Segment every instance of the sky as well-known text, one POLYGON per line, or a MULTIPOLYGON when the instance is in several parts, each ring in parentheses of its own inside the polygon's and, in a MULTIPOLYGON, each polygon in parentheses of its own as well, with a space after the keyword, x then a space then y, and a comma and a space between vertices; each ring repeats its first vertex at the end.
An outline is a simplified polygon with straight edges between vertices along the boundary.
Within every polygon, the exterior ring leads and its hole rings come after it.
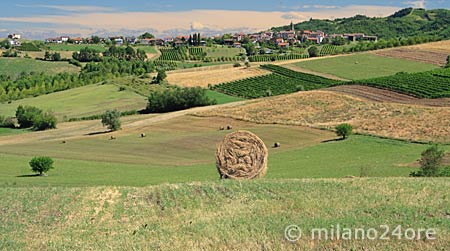
POLYGON ((199 32, 209 35, 221 34, 231 32, 251 32, 265 30, 275 26, 286 25, 292 21, 296 23, 307 20, 311 18, 330 19, 353 16, 357 14, 363 14, 369 16, 387 16, 402 8, 411 7, 431 9, 440 8, 450 9, 450 0, 338 0, 318 0, 314 1, 300 0, 229 0, 223 1, 201 0, 170 0, 166 1, 144 0, 18 0, 12 1, 0 0, 5 2, 0 7, 0 37, 4 37, 11 33, 22 34, 25 38, 34 39, 65 35, 87 37, 95 34, 100 36, 117 35, 138 35, 147 31, 160 37, 187 34, 194 32, 199 32))

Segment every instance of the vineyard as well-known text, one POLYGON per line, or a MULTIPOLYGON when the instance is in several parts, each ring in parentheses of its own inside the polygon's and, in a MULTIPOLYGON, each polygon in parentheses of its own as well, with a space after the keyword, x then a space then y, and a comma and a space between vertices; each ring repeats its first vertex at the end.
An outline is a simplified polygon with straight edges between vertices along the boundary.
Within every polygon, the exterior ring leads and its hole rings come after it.
POLYGON ((21 46, 17 47, 18 50, 23 51, 40 51, 40 48, 33 43, 22 43, 21 46))
POLYGON ((392 76, 376 78, 352 82, 354 84, 365 85, 380 88, 391 90, 421 98, 439 98, 450 97, 450 69, 440 69, 432 71, 416 73, 403 73, 405 72, 398 73, 392 76))
POLYGON ((268 75, 249 78, 221 84, 212 87, 213 90, 229 95, 245 98, 256 98, 279 95, 301 91, 305 91, 324 88, 339 84, 342 82, 303 73, 293 71, 282 67, 270 65, 265 65, 261 67, 274 72, 268 75))
POLYGON ((206 57, 207 53, 203 51, 203 48, 199 47, 190 47, 189 50, 189 59, 194 60, 200 60, 206 57))
POLYGON ((319 56, 324 56, 337 54, 337 48, 339 48, 335 45, 333 45, 327 44, 323 46, 322 47, 319 53, 319 56))
POLYGON ((307 54, 299 54, 291 53, 293 54, 275 55, 259 55, 249 56, 249 61, 252 62, 271 62, 276 61, 291 60, 308 58, 310 56, 307 54))
POLYGON ((160 49, 161 55, 158 59, 158 60, 169 61, 182 61, 186 59, 187 58, 186 53, 186 49, 181 47, 177 47, 179 48, 162 48, 160 49))

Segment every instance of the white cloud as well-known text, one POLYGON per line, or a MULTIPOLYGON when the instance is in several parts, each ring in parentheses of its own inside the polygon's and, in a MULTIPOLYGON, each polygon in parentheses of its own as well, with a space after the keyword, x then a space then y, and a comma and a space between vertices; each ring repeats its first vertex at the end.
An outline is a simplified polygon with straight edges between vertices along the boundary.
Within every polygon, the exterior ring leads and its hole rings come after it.
POLYGON ((425 0, 418 0, 416 1, 406 1, 402 3, 409 6, 410 6, 414 8, 425 8, 426 2, 425 0))

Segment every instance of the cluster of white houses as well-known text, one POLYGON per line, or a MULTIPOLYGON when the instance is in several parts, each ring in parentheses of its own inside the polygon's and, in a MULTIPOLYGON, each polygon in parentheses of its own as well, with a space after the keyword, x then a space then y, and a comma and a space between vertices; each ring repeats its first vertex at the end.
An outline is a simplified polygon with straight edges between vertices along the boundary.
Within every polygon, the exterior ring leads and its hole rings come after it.
MULTIPOLYGON (((302 43, 309 41, 313 43, 319 44, 323 43, 325 39, 331 40, 340 37, 349 41, 376 41, 378 40, 377 36, 371 36, 361 33, 333 34, 326 34, 325 32, 318 30, 314 31, 308 30, 302 30, 296 31, 292 22, 290 23, 289 30, 277 31, 265 31, 251 34, 239 33, 234 34, 224 37, 209 37, 216 41, 220 41, 225 45, 234 46, 232 47, 240 48, 245 39, 246 40, 253 43, 263 43, 272 42, 281 48, 286 48, 292 45, 302 43)), ((189 43, 190 36, 186 36, 168 37, 163 39, 159 38, 149 38, 139 39, 135 37, 119 37, 100 38, 100 42, 105 42, 110 41, 116 44, 131 44, 154 45, 164 46, 165 45, 184 45, 189 43)), ((81 38, 79 37, 71 38, 67 36, 63 36, 55 38, 50 38, 46 39, 45 43, 62 43, 69 42, 78 44, 87 43, 93 43, 92 38, 81 38)), ((199 45, 206 45, 206 40, 209 38, 203 37, 202 38, 199 45)))

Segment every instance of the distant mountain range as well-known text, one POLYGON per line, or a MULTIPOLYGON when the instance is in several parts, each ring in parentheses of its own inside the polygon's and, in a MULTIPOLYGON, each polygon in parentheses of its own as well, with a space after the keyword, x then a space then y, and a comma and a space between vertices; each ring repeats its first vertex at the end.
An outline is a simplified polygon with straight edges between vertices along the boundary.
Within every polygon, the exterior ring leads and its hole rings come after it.
MULTIPOLYGON (((359 33, 364 33, 368 35, 376 35, 380 38, 392 38, 412 36, 435 35, 444 38, 450 38, 450 10, 444 9, 437 9, 431 10, 407 8, 399 11, 388 17, 367 17, 362 15, 358 15, 350 18, 341 18, 333 20, 319 20, 315 19, 295 24, 294 26, 296 30, 320 30, 328 34, 359 33)), ((290 26, 273 27, 272 31, 289 30, 290 26)))

